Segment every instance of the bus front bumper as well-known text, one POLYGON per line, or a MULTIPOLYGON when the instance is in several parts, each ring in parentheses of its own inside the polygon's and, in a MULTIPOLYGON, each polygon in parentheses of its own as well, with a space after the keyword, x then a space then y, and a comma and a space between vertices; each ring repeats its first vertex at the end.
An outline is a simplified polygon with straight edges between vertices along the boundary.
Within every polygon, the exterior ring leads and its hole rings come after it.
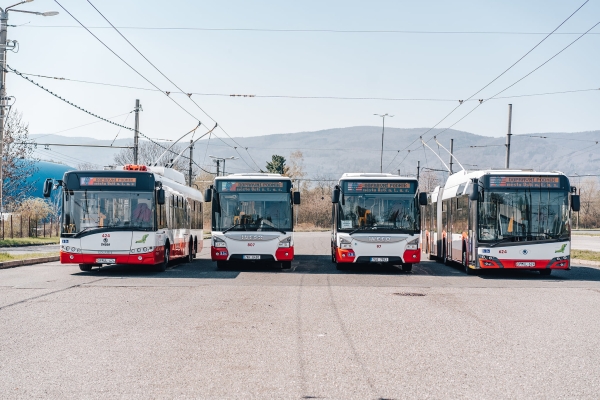
POLYGON ((163 261, 163 255, 160 247, 157 247, 153 252, 136 254, 80 254, 76 253, 60 252, 60 260, 61 264, 120 264, 143 265, 153 265, 163 261))

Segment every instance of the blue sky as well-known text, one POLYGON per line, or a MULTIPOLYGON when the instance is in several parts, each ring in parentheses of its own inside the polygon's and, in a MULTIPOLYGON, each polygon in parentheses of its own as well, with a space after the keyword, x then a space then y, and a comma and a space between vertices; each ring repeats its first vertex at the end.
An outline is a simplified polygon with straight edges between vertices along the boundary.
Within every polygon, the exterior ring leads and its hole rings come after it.
MULTIPOLYGON (((465 99, 486 84, 541 40, 544 35, 364 33, 132 30, 123 28, 122 33, 186 92, 270 95, 465 99)), ((550 32, 584 1, 304 1, 300 2, 262 1, 94 1, 94 5, 116 26, 367 30, 550 32)), ((381 124, 373 112, 395 114, 385 125, 402 128, 430 128, 458 104, 454 102, 363 101, 238 98, 193 95, 194 100, 232 136, 249 136, 381 124)), ((8 65, 22 72, 139 87, 151 87, 83 29, 39 27, 78 24, 52 0, 37 0, 20 8, 39 11, 58 10, 61 15, 48 17, 11 13, 9 23, 30 25, 9 28, 9 38, 20 41, 19 53, 8 52, 8 65)), ((489 101, 453 128, 493 137, 506 134, 507 103, 513 103, 513 133, 597 131, 600 126, 599 91, 489 101)), ((153 138, 178 137, 197 123, 161 93, 36 78, 32 78, 65 98, 106 118, 132 111, 136 97, 142 101, 141 130, 153 138)), ((599 26, 566 51, 503 95, 514 95, 599 88, 598 70, 600 34, 599 26)), ((7 92, 17 98, 16 108, 23 113, 32 134, 54 133, 96 120, 54 98, 13 74, 8 74, 7 92)), ((577 37, 573 35, 554 35, 477 98, 488 97, 516 81, 577 37)), ((110 28, 92 30, 139 71, 163 90, 176 91, 110 28)), ((558 32, 584 32, 600 20, 600 1, 592 0, 565 24, 558 32)), ((58 0, 87 26, 108 26, 85 0, 58 0)), ((113 138, 119 129, 103 122, 60 133, 64 135, 113 138)), ((170 95, 208 126, 213 123, 183 95, 170 95)), ((463 106, 439 126, 448 127, 474 107, 474 103, 463 106)), ((126 115, 114 119, 123 124, 126 115)), ((125 122, 133 127, 133 116, 125 122)), ((131 134, 122 130, 121 137, 131 134)))

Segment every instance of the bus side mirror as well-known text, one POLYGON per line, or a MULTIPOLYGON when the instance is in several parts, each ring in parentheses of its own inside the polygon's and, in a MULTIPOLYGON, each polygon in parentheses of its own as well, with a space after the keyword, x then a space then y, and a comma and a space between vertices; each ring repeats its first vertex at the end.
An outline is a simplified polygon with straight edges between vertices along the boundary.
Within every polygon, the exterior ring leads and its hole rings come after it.
POLYGON ((333 204, 339 203, 340 199, 340 190, 341 189, 337 188, 333 190, 332 195, 332 200, 331 200, 333 204))
POLYGON ((162 188, 160 188, 157 192, 157 203, 160 205, 164 205, 165 203, 165 190, 162 188))
POLYGON ((578 212, 580 211, 580 196, 578 195, 572 195, 571 198, 571 207, 573 211, 578 212))
POLYGON ((422 192, 420 193, 419 194, 419 205, 423 206, 427 205, 428 201, 427 200, 427 194, 426 192, 422 192))
POLYGON ((300 205, 301 201, 301 199, 300 192, 296 191, 297 192, 293 192, 293 204, 296 205, 300 205))
POLYGON ((204 201, 208 203, 210 203, 212 200, 212 189, 208 188, 207 188, 204 193, 204 201))
POLYGON ((52 191, 53 181, 51 178, 47 178, 44 183, 43 186, 43 195, 45 198, 49 198, 51 194, 52 191))
POLYGON ((473 185, 471 193, 469 195, 469 199, 472 201, 477 201, 479 198, 479 194, 478 187, 473 185))

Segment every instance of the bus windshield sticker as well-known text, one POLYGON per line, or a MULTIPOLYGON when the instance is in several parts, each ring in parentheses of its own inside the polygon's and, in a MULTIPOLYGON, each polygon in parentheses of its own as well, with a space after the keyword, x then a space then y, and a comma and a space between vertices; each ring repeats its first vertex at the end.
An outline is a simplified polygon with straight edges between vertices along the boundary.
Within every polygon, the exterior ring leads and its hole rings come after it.
POLYGON ((220 181, 220 192, 272 192, 285 193, 289 191, 289 189, 285 183, 281 181, 220 181))
POLYGON ((341 220, 341 229, 352 229, 353 226, 352 221, 353 220, 341 220))
POLYGON ((557 189, 561 188, 559 176, 554 177, 528 176, 489 176, 489 187, 492 188, 557 188, 557 189))
POLYGON ((416 189, 416 186, 414 182, 357 182, 347 181, 346 184, 345 193, 351 194, 354 193, 414 193, 416 189))
POLYGON ((136 178, 128 178, 106 177, 80 177, 80 186, 125 186, 136 187, 136 178))

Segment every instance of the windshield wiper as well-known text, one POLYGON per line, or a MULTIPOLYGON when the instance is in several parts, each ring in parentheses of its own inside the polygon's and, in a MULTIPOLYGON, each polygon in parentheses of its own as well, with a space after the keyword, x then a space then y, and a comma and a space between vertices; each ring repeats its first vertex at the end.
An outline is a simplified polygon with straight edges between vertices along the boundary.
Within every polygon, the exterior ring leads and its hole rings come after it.
POLYGON ((240 226, 244 226, 248 224, 242 223, 238 223, 236 224, 235 224, 223 231, 221 232, 224 233, 225 233, 235 228, 236 227, 240 226))
POLYGON ((356 229, 355 229, 348 234, 351 235, 355 233, 360 230, 365 230, 363 229, 372 228, 370 229, 374 228, 374 225, 366 225, 368 226, 363 226, 356 229))
POLYGON ((78 232, 74 234, 73 238, 74 238, 87 231, 91 229, 93 229, 104 228, 100 226, 89 226, 91 227, 87 227, 78 232))

